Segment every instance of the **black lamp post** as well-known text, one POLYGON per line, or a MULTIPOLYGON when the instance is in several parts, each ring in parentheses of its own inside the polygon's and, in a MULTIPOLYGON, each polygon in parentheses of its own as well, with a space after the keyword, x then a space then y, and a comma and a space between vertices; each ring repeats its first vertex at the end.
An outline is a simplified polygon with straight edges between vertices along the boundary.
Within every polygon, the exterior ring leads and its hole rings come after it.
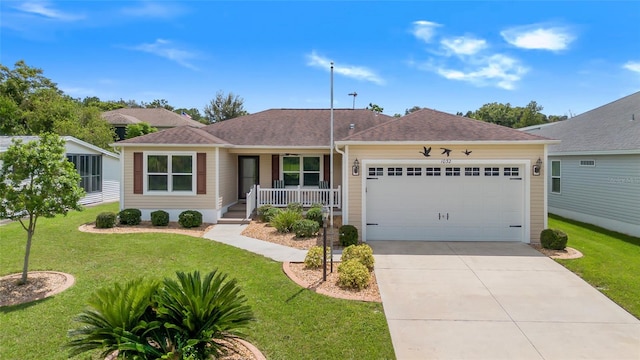
POLYGON ((327 206, 323 206, 322 210, 323 228, 323 281, 326 281, 327 255, 326 249, 327 247, 327 224, 329 216, 329 210, 327 206))

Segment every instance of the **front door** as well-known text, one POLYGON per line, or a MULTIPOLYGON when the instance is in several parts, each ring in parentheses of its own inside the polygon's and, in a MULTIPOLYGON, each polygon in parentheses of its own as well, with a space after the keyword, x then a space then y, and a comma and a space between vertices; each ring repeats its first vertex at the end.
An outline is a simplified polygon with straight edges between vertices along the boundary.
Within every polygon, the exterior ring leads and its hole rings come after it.
POLYGON ((259 156, 238 156, 238 162, 239 160, 238 167, 239 171, 238 172, 239 179, 238 198, 241 199, 246 199, 246 193, 248 193, 253 185, 258 183, 259 171, 259 156))

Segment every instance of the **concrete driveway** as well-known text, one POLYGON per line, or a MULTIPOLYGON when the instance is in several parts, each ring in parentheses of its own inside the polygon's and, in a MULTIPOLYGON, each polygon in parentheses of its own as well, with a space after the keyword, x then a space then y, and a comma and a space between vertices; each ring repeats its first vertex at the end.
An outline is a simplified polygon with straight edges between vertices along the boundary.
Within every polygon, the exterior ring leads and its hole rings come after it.
POLYGON ((612 359, 640 359, 640 321, 621 308, 570 271, 523 243, 370 241, 376 260, 376 275, 397 359, 612 359))

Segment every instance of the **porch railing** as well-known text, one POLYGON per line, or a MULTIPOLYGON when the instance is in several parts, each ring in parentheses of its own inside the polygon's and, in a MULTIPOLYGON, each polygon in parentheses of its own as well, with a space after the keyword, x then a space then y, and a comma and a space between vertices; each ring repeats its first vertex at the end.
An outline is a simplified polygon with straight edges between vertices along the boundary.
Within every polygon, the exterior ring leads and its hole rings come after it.
POLYGON ((309 207, 315 203, 320 203, 326 206, 330 205, 331 196, 333 196, 333 205, 337 208, 341 208, 341 186, 338 186, 337 189, 311 189, 298 187, 296 188, 268 188, 264 189, 257 186, 257 207, 264 205, 271 205, 275 207, 285 207, 290 203, 296 202, 301 203, 303 207, 309 207))
POLYGON ((256 208, 256 204, 257 200, 256 198, 257 188, 259 186, 254 184, 246 195, 246 215, 245 219, 250 219, 253 212, 256 208))

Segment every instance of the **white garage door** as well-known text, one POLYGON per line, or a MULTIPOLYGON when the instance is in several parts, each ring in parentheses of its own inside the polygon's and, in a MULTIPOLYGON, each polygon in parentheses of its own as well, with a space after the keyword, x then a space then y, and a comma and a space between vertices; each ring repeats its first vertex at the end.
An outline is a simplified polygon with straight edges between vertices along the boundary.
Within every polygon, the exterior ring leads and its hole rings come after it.
POLYGON ((498 165, 414 166, 386 164, 366 167, 366 240, 420 240, 443 241, 524 241, 524 185, 522 165, 498 165))

